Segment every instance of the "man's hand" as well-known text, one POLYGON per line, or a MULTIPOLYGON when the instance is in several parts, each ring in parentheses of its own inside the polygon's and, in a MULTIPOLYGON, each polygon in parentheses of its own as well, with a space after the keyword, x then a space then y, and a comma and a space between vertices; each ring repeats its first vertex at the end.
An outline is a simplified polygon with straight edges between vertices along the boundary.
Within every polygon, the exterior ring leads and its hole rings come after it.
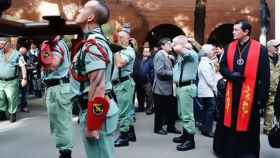
POLYGON ((86 128, 85 130, 85 134, 87 138, 93 138, 97 140, 99 140, 100 136, 100 134, 99 136, 100 132, 96 130, 92 131, 91 131, 86 128))
POLYGON ((21 82, 21 86, 24 87, 27 85, 27 79, 22 79, 21 82))

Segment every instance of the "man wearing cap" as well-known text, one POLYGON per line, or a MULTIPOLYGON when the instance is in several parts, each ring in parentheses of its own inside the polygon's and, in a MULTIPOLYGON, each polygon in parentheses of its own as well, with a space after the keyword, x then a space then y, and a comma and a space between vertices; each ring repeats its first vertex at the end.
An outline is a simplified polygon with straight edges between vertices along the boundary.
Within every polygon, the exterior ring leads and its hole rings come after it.
POLYGON ((5 120, 6 118, 6 111, 8 111, 10 118, 10 122, 15 122, 16 120, 16 114, 19 103, 19 84, 18 75, 19 70, 18 69, 20 68, 22 73, 22 77, 21 86, 26 86, 27 82, 27 75, 25 66, 25 62, 23 58, 20 54, 19 52, 12 48, 10 39, 8 38, 0 38, 0 65, 1 69, 0 74, 0 120, 5 120))
POLYGON ((125 48, 119 52, 116 53, 115 56, 116 65, 114 70, 113 79, 112 84, 113 82, 113 88, 117 98, 118 103, 120 110, 120 115, 119 119, 120 123, 120 134, 115 143, 115 147, 128 146, 130 141, 136 141, 135 133, 133 123, 133 116, 131 114, 134 109, 133 97, 135 88, 135 83, 131 76, 133 69, 135 58, 136 57, 134 49, 129 45, 130 36, 127 27, 124 27, 118 34, 119 40, 118 42, 125 48))
POLYGON ((265 134, 269 134, 269 131, 272 129, 274 117, 274 111, 277 110, 277 108, 274 109, 274 107, 278 106, 277 103, 279 104, 279 98, 276 98, 278 83, 279 85, 280 73, 280 68, 279 51, 280 41, 275 40, 271 40, 267 42, 267 44, 268 52, 270 64, 270 77, 271 75, 270 82, 269 96, 268 100, 265 115, 264 128, 263 133, 265 134))
POLYGON ((109 20, 110 15, 110 11, 106 4, 100 1, 92 0, 86 3, 80 11, 78 16, 76 18, 75 22, 80 25, 85 35, 85 39, 79 48, 78 52, 75 56, 73 62, 73 72, 71 69, 71 83, 75 96, 72 101, 77 100, 82 110, 80 116, 80 130, 86 153, 88 158, 115 158, 115 151, 113 138, 113 134, 117 128, 118 118, 118 108, 114 98, 113 100, 114 95, 112 91, 112 85, 111 81, 113 69, 113 55, 106 38, 103 34, 100 26, 104 24, 109 20))
POLYGON ((195 131, 195 124, 193 106, 193 99, 196 95, 197 91, 197 86, 196 88, 195 81, 199 62, 198 61, 198 54, 194 51, 186 36, 181 35, 173 38, 173 48, 178 55, 178 59, 176 64, 174 68, 173 76, 173 80, 176 84, 176 93, 178 105, 178 114, 182 122, 183 130, 182 135, 173 139, 173 142, 180 143, 177 147, 177 151, 185 151, 190 150, 195 148, 195 143, 194 139, 195 131))
POLYGON ((46 86, 46 102, 49 120, 51 133, 55 142, 57 150, 58 148, 60 155, 60 158, 71 158, 71 154, 73 146, 73 135, 72 110, 72 106, 71 99, 73 94, 70 88, 68 73, 71 64, 70 57, 71 54, 68 47, 63 38, 57 36, 56 38, 49 41, 50 46, 50 50, 45 49, 47 45, 46 41, 42 44, 41 53, 39 57, 41 61, 44 73, 43 81, 46 86), (43 59, 45 55, 49 57, 53 56, 53 58, 49 58, 43 59), (46 64, 49 60, 52 64, 46 64), (50 53, 52 55, 46 55, 50 53))

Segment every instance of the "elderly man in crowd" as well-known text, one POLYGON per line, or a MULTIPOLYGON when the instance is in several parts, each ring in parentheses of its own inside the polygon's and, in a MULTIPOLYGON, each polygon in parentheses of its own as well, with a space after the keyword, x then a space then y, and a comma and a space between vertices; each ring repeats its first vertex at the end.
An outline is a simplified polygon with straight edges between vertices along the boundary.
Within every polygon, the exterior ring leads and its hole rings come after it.
POLYGON ((213 137, 214 136, 213 131, 213 125, 215 109, 215 96, 217 93, 217 80, 215 66, 215 61, 213 61, 217 58, 216 55, 215 46, 214 46, 210 44, 205 44, 200 51, 201 59, 198 69, 198 75, 199 79, 198 86, 198 98, 200 103, 203 107, 202 125, 201 130, 202 134, 209 137, 213 137))

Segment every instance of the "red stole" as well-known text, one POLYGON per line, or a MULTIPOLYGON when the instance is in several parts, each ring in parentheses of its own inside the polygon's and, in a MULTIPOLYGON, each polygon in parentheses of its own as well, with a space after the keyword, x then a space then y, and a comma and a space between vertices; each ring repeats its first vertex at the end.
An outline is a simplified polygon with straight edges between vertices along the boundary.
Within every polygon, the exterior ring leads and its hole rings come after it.
MULTIPOLYGON (((248 130, 249 124, 253 105, 254 99, 255 90, 257 77, 259 61, 261 50, 261 46, 257 41, 253 40, 251 40, 247 60, 246 62, 244 75, 245 79, 242 86, 241 94, 239 102, 239 106, 237 118, 237 122, 236 131, 243 132, 249 131, 248 130)), ((232 102, 233 98, 232 93, 234 84, 233 82, 228 80, 227 84, 225 102, 225 108, 224 125, 227 127, 231 127, 232 123, 232 102)), ((234 62, 234 56, 237 48, 238 42, 239 41, 233 41, 229 46, 227 53, 227 66, 230 72, 233 72, 234 62)))

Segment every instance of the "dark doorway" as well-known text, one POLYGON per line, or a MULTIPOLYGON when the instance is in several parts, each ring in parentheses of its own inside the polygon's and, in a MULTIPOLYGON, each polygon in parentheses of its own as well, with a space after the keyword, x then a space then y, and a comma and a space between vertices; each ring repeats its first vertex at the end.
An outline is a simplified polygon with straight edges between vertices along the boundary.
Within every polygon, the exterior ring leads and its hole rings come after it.
POLYGON ((147 36, 146 41, 149 41, 151 47, 153 47, 157 46, 158 42, 161 38, 167 37, 171 39, 179 35, 185 35, 185 34, 178 26, 170 24, 162 24, 157 26, 150 31, 147 36))
POLYGON ((213 31, 212 32, 209 37, 207 43, 209 43, 219 46, 224 47, 230 43, 232 40, 233 42, 233 33, 232 35, 233 28, 233 24, 223 24, 218 27, 213 31))

